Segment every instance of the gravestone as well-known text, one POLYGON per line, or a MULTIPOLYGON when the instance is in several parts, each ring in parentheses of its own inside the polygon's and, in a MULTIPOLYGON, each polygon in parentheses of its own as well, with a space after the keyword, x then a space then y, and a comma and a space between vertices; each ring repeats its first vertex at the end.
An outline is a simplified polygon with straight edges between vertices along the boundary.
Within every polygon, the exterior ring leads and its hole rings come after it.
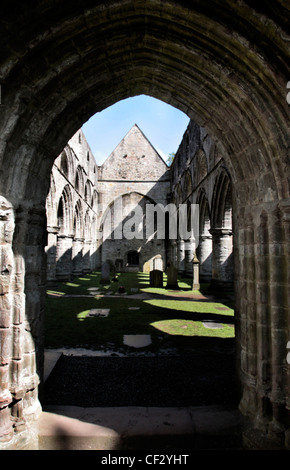
POLYGON ((199 261, 197 258, 196 253, 193 260, 193 278, 192 289, 196 289, 198 290, 200 289, 199 276, 199 261))
POLYGON ((128 346, 130 346, 136 348, 140 348, 145 347, 151 344, 151 336, 149 335, 124 335, 123 338, 123 343, 128 346))
POLYGON ((163 287, 163 272, 159 270, 154 270, 150 272, 150 287, 163 287))
POLYGON ((106 284, 110 282, 110 265, 107 261, 103 263, 101 269, 101 281, 100 279, 101 284, 106 284))
POLYGON ((167 272, 167 288, 173 289, 177 289, 179 288, 177 280, 178 272, 178 271, 172 263, 171 262, 167 269, 166 274, 167 272))

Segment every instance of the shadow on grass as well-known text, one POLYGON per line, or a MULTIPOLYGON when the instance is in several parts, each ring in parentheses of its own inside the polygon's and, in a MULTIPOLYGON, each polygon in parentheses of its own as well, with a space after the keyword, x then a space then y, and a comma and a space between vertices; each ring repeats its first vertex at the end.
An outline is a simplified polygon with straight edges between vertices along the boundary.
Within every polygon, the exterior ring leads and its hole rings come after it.
POLYGON ((106 350, 116 350, 125 353, 133 350, 123 344, 123 334, 151 334, 152 344, 144 350, 156 353, 159 349, 174 348, 186 350, 191 347, 199 347, 200 338, 222 338, 224 345, 226 337, 231 340, 234 336, 234 312, 223 304, 215 302, 213 298, 200 298, 200 293, 187 290, 189 280, 180 280, 180 290, 175 292, 164 289, 150 289, 149 284, 149 276, 145 273, 125 273, 118 276, 118 281, 105 286, 100 284, 100 273, 94 273, 74 280, 68 283, 60 283, 55 288, 48 291, 46 322, 45 323, 46 339, 45 344, 47 348, 78 347, 106 350), (144 299, 137 295, 115 296, 121 284, 130 295, 132 287, 142 293, 151 294, 144 299), (91 309, 105 309, 110 309, 109 317, 104 318, 87 316, 91 309), (216 329, 206 329, 202 322, 219 323, 224 328, 216 329), (91 288, 99 288, 98 294, 93 296, 89 294, 91 288), (192 293, 192 298, 183 296, 183 292, 192 293))
POLYGON ((136 288, 142 293, 150 293, 149 276, 144 273, 118 275, 118 282, 112 282, 106 286, 101 285, 99 272, 75 280, 69 283, 62 283, 49 290, 50 295, 47 300, 46 331, 46 348, 73 348, 80 347, 114 353, 120 357, 82 357, 62 356, 45 385, 44 404, 91 406, 184 406, 189 405, 228 404, 237 403, 237 383, 235 375, 235 362, 234 311, 211 297, 202 296, 201 292, 190 291, 189 280, 180 280, 180 288, 177 292, 159 289, 144 299, 131 295, 131 287, 136 288), (124 334, 150 334, 152 342, 149 346, 137 350, 123 344, 124 334), (104 318, 87 316, 90 309, 101 309, 106 308, 110 310, 109 316, 104 318), (99 294, 111 292, 110 296, 100 295, 81 297, 69 297, 69 295, 88 295, 89 289, 99 287, 99 294), (204 320, 217 323, 223 328, 206 329, 203 324, 204 320), (128 298, 120 296, 115 297, 121 284, 130 294, 128 298), (128 310, 132 306, 137 310, 128 310), (145 353, 144 357, 140 358, 140 354, 145 353))

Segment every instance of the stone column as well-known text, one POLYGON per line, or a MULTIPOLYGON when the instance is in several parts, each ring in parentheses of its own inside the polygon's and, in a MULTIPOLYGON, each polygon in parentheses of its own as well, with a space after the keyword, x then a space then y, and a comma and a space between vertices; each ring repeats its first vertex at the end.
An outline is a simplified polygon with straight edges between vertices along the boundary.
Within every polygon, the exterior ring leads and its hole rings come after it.
POLYGON ((176 240, 171 240, 170 243, 170 247, 171 251, 170 260, 175 267, 177 264, 177 244, 176 240))
POLYGON ((14 435, 13 424, 10 418, 10 409, 13 399, 10 389, 10 368, 12 357, 11 345, 13 334, 13 318, 14 314, 13 307, 14 279, 15 265, 12 244, 14 229, 14 213, 12 205, 4 198, 0 196, 0 449, 5 448, 5 444, 12 440, 14 435))
POLYGON ((47 232, 48 240, 46 249, 47 263, 47 284, 49 285, 53 285, 57 281, 56 276, 56 260, 57 252, 56 254, 57 246, 57 236, 59 231, 59 227, 47 227, 47 232))
POLYGON ((57 279, 63 281, 67 281, 71 280, 72 272, 72 245, 73 235, 59 234, 57 238, 57 264, 56 271, 57 279))
POLYGON ((0 374, 1 387, 0 400, 0 448, 5 450, 5 441, 8 449, 38 449, 38 429, 37 422, 41 409, 38 399, 38 388, 43 372, 44 343, 43 326, 46 284, 46 258, 44 248, 46 244, 46 221, 45 208, 41 206, 26 209, 23 204, 14 210, 14 222, 12 207, 7 211, 0 210, 1 269, 0 282, 1 290, 0 301, 2 305, 0 325, 0 336, 1 351, 0 374), (15 231, 13 226, 15 220, 15 231))
POLYGON ((179 240, 177 241, 178 249, 178 270, 179 274, 184 275, 185 271, 185 244, 184 240, 179 240))
POLYGON ((91 266, 91 242, 92 241, 88 240, 84 242, 83 255, 83 271, 84 273, 88 273, 92 271, 91 266))
POLYGON ((193 273, 193 262, 195 251, 195 243, 194 239, 190 238, 185 243, 185 274, 188 276, 192 277, 193 273))
POLYGON ((90 249, 91 267, 91 271, 96 271, 98 263, 97 262, 97 245, 96 241, 92 241, 91 244, 90 249))
POLYGON ((240 378, 242 386, 242 395, 239 408, 249 421, 243 433, 245 447, 258 448, 261 442, 269 448, 290 448, 289 433, 289 381, 287 384, 287 372, 290 366, 286 365, 287 343, 289 336, 289 263, 287 253, 289 249, 289 213, 281 211, 276 202, 244 209, 239 215, 239 219, 243 221, 235 240, 236 249, 235 258, 237 268, 236 289, 236 338, 239 345, 238 358, 240 365, 240 378))
POLYGON ((200 235, 199 240, 199 245, 197 250, 197 254, 200 264, 200 282, 210 282, 212 278, 212 235, 200 235))
POLYGON ((223 228, 216 228, 209 231, 212 235, 212 277, 211 286, 213 289, 217 289, 221 288, 226 289, 233 289, 233 279, 234 275, 233 264, 233 253, 232 230, 223 228))
POLYGON ((82 238, 74 238, 73 242, 72 243, 72 272, 73 276, 79 276, 83 273, 84 269, 83 256, 83 249, 84 239, 82 238))

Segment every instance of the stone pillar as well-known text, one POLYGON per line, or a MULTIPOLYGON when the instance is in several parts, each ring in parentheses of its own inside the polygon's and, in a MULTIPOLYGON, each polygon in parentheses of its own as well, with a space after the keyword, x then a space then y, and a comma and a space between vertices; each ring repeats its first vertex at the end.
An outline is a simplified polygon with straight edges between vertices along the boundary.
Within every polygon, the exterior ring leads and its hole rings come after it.
POLYGON ((71 280, 72 272, 72 245, 73 235, 69 235, 59 234, 57 238, 57 264, 56 271, 57 279, 63 281, 67 281, 71 280))
POLYGON ((190 238, 185 243, 185 274, 190 277, 192 277, 193 273, 193 262, 195 251, 195 243, 194 239, 190 238))
POLYGON ((234 275, 233 264, 233 253, 232 230, 223 228, 217 228, 209 230, 212 235, 212 276, 211 287, 214 289, 219 289, 219 288, 232 290, 233 286, 233 280, 234 275))
POLYGON ((22 324, 17 325, 17 330, 14 343, 19 345, 15 349, 15 370, 18 384, 12 390, 17 400, 15 409, 12 413, 13 418, 20 431, 27 428, 31 439, 35 438, 35 446, 38 439, 36 420, 41 410, 38 398, 38 393, 41 389, 44 361, 44 319, 46 296, 46 268, 47 262, 45 252, 45 246, 47 245, 46 216, 45 206, 40 205, 25 210, 21 207, 16 213, 16 221, 17 231, 14 241, 14 248, 16 260, 16 275, 21 281, 16 290, 17 295, 22 299, 22 284, 24 280, 25 304, 25 318, 22 324))
POLYGON ((6 205, 1 197, 0 222, 0 232, 1 272, 0 287, 1 291, 0 300, 1 304, 0 337, 1 352, 0 365, 0 445, 1 449, 34 450, 38 448, 38 427, 37 423, 41 408, 38 399, 38 388, 43 372, 44 343, 43 326, 46 285, 46 258, 44 248, 46 244, 46 221, 45 208, 41 206, 27 209, 22 205, 15 209, 6 205))
POLYGON ((84 273, 88 273, 92 271, 91 266, 91 241, 89 240, 84 242, 83 255, 83 271, 84 273))
POLYGON ((75 277, 79 276, 83 273, 84 269, 83 256, 83 249, 84 239, 82 238, 74 238, 72 245, 72 273, 75 277))
POLYGON ((179 240, 177 241, 178 247, 178 270, 179 274, 184 275, 185 271, 185 244, 184 240, 179 240))
POLYGON ((171 251, 170 258, 171 263, 175 266, 177 265, 177 244, 176 240, 171 240, 170 243, 170 247, 171 251))
POLYGON ((98 263, 97 260, 98 259, 97 254, 97 244, 94 240, 93 242, 92 240, 90 248, 91 267, 91 271, 95 271, 97 268, 98 263))
POLYGON ((200 271, 199 273, 201 282, 210 282, 212 278, 212 235, 200 235, 199 240, 199 245, 197 251, 197 255, 199 260, 200 266, 200 271))
POLYGON ((57 266, 56 260, 57 252, 56 254, 57 246, 57 235, 59 231, 59 227, 47 227, 47 232, 48 240, 46 249, 47 263, 47 284, 49 285, 53 285, 57 281, 56 274, 56 264, 57 266))
POLYGON ((11 345, 13 334, 13 323, 14 311, 13 307, 14 279, 15 265, 12 244, 14 229, 14 213, 12 205, 4 198, 0 196, 0 449, 5 447, 5 443, 12 441, 14 434, 13 425, 9 408, 14 400, 10 390, 10 371, 12 356, 11 345))
POLYGON ((289 446, 287 442, 287 431, 289 434, 289 383, 287 377, 290 366, 286 364, 287 344, 289 337, 289 269, 287 253, 289 249, 289 213, 281 211, 276 202, 245 209, 239 215, 239 219, 243 221, 235 240, 235 259, 237 268, 236 289, 236 338, 239 345, 238 359, 240 363, 242 395, 239 408, 249 422, 243 432, 245 447, 258 448, 262 442, 263 448, 277 449, 289 446))

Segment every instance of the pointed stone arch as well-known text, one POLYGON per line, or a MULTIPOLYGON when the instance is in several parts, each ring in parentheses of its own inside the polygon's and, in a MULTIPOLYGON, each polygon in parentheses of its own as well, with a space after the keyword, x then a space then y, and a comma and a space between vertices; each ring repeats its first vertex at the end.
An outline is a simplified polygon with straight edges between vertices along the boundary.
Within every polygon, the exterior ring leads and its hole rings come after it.
POLYGON ((205 189, 201 188, 198 195, 197 199, 197 203, 199 206, 199 242, 197 252, 197 257, 199 261, 200 265, 200 282, 205 282, 207 283, 211 281, 212 277, 212 236, 210 232, 211 226, 211 222, 209 204, 205 189))
POLYGON ((78 200, 75 205, 74 214, 74 237, 79 239, 83 239, 84 235, 84 225, 83 210, 82 205, 80 200, 78 200))
POLYGON ((228 171, 222 167, 216 178, 212 202, 212 227, 210 231, 212 235, 213 245, 212 270, 212 279, 211 284, 213 289, 217 289, 221 288, 232 290, 234 285, 234 271, 233 248, 232 208, 232 183, 228 171))
POLYGON ((71 234, 72 232, 73 223, 72 202, 73 201, 71 189, 69 185, 66 185, 64 188, 60 199, 59 199, 57 211, 57 220, 59 228, 59 232, 62 234, 71 234))
POLYGON ((91 205, 92 208, 96 213, 98 209, 99 200, 98 193, 96 189, 94 189, 92 194, 91 205))
POLYGON ((91 206, 92 200, 93 189, 93 185, 91 181, 88 179, 86 182, 85 186, 84 197, 87 204, 91 206))
POLYGON ((55 225, 56 223, 55 218, 56 208, 55 210, 56 194, 56 186, 55 179, 53 173, 54 172, 51 172, 50 179, 50 188, 49 193, 46 199, 46 209, 47 213, 48 225, 55 225))
POLYGON ((65 149, 64 149, 60 156, 60 170, 66 178, 69 178, 69 166, 67 154, 65 149))
POLYGON ((212 228, 219 228, 232 229, 232 185, 230 176, 228 172, 225 168, 222 168, 216 178, 213 194, 212 201, 212 228))
POLYGON ((80 276, 83 272, 83 256, 84 234, 84 221, 82 204, 80 199, 75 203, 74 216, 73 238, 72 251, 72 272, 73 276, 80 276))
POLYGON ((75 182, 74 185, 76 190, 79 194, 83 196, 84 194, 84 176, 83 171, 81 166, 79 165, 76 170, 75 178, 75 182))
POLYGON ((192 193, 193 189, 192 178, 192 174, 189 168, 185 173, 184 177, 183 178, 183 199, 184 201, 189 198, 192 193))

